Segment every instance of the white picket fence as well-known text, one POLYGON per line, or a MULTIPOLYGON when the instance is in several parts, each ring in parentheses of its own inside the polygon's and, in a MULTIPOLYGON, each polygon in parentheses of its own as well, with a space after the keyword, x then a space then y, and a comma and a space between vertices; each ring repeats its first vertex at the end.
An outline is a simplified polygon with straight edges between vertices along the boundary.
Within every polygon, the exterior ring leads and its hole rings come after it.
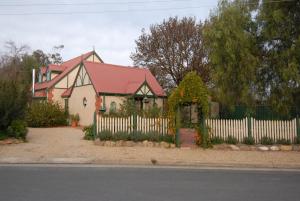
MULTIPOLYGON (((262 137, 267 136, 271 138, 275 141, 282 138, 289 139, 292 143, 297 135, 297 130, 296 119, 283 121, 285 120, 257 120, 251 117, 251 133, 254 138, 256 143, 259 143, 262 137)), ((206 123, 208 127, 211 131, 212 136, 216 136, 225 139, 230 135, 233 136, 239 140, 239 142, 242 142, 244 138, 248 136, 248 125, 247 118, 240 120, 211 119, 206 119, 206 123)))
MULTIPOLYGON (((133 115, 128 117, 110 117, 98 115, 96 117, 96 125, 97 125, 96 129, 97 133, 98 133, 104 130, 108 130, 114 133, 122 131, 126 132, 130 132, 134 131, 134 117, 133 115)), ((168 128, 169 120, 166 118, 147 118, 139 116, 136 116, 136 130, 142 132, 146 133, 149 132, 157 132, 164 135, 168 133, 168 128)))

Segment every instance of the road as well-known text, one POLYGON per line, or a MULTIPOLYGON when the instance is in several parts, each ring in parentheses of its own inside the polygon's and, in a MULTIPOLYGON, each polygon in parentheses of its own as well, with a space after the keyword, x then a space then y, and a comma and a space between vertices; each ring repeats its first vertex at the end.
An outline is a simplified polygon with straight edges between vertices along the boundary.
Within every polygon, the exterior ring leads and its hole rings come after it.
POLYGON ((76 167, 66 166, 0 166, 0 200, 7 201, 11 200, 16 201, 79 201, 153 201, 217 201, 221 200, 240 201, 289 201, 300 200, 300 171, 268 171, 246 170, 198 169, 156 168, 112 167, 92 167, 80 166, 76 167))

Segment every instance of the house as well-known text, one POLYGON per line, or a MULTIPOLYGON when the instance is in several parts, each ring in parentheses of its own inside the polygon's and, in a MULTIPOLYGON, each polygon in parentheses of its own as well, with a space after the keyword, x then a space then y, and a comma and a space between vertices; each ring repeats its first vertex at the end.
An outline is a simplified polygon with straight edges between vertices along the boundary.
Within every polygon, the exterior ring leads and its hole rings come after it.
POLYGON ((164 91, 155 78, 148 69, 143 68, 123 66, 103 63, 102 59, 94 52, 90 52, 83 55, 67 61, 60 65, 50 65, 47 67, 42 67, 39 72, 39 82, 35 84, 33 96, 36 99, 40 99, 57 102, 63 107, 68 110, 70 114, 74 114, 78 113, 80 117, 80 125, 92 125, 94 112, 108 113, 111 111, 116 111, 120 108, 120 104, 129 97, 134 99, 137 106, 143 109, 156 105, 159 107, 163 107, 166 96, 164 91))

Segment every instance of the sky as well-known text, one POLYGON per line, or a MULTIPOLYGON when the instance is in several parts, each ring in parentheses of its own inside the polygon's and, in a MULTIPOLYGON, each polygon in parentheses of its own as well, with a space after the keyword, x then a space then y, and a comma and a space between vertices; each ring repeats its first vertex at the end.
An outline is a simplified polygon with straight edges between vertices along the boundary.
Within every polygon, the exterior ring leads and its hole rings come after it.
POLYGON ((18 46, 23 45, 28 45, 32 51, 38 49, 51 53, 54 46, 65 45, 61 52, 64 61, 95 49, 104 62, 122 65, 134 65, 129 55, 135 51, 135 42, 141 34, 141 31, 144 27, 147 33, 151 24, 160 24, 164 19, 176 16, 181 17, 186 16, 190 16, 202 21, 209 17, 210 11, 216 7, 218 0, 0 0, 0 54, 5 52, 5 42, 10 40, 15 42, 18 46))

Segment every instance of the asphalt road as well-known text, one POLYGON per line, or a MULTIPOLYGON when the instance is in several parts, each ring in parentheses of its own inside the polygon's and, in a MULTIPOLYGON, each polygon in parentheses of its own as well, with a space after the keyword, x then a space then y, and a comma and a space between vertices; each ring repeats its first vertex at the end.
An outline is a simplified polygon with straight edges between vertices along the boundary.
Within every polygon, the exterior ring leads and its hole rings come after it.
POLYGON ((295 201, 300 200, 300 171, 268 171, 236 170, 216 170, 190 169, 146 168, 112 167, 56 167, 0 166, 0 200, 7 201, 74 201, 161 201, 217 201, 221 200, 240 201, 289 201, 287 200, 295 201))

